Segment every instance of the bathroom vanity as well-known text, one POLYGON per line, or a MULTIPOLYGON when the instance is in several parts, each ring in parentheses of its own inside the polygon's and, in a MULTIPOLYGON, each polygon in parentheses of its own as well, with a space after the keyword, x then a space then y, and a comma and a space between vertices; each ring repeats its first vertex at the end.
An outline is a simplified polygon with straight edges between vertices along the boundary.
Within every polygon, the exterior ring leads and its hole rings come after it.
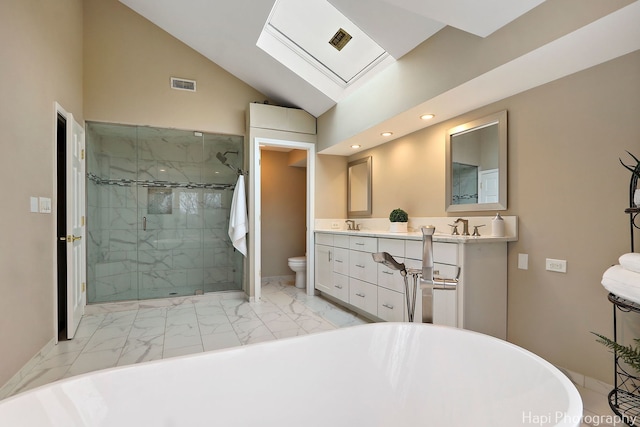
MULTIPOLYGON (((387 252, 409 269, 420 269, 422 265, 422 236, 421 232, 395 233, 371 231, 315 230, 315 289, 325 296, 376 321, 406 321, 407 317, 404 280, 400 273, 374 261, 371 254, 375 252, 387 252)), ((516 239, 512 237, 484 237, 450 236, 436 233, 433 237, 434 275, 443 278, 454 278, 459 274, 459 281, 456 287, 448 289, 434 289, 433 300, 433 323, 463 328, 506 339, 507 323, 507 242, 516 239)), ((422 322, 421 293, 418 289, 414 322, 422 322)), ((413 287, 413 278, 409 276, 409 285, 413 287)))

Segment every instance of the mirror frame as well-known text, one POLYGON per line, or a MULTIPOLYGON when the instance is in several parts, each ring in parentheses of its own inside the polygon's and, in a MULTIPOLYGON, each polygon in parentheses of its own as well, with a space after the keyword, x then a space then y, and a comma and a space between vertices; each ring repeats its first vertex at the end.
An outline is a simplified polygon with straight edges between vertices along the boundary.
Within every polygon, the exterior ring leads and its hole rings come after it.
POLYGON ((372 157, 368 156, 348 163, 347 172, 348 172, 347 195, 347 213, 348 217, 367 216, 372 216, 372 157), (352 188, 352 167, 365 163, 366 163, 367 176, 366 179, 366 192, 367 206, 365 210, 353 210, 351 202, 352 188))
POLYGON ((445 206, 447 212, 487 211, 487 210, 498 211, 507 209, 507 118, 507 111, 504 110, 454 127, 448 130, 446 141, 446 168, 445 191, 445 206), (452 204, 452 188, 453 176, 452 155, 451 146, 453 137, 459 134, 466 133, 489 126, 494 124, 498 124, 498 142, 499 146, 498 159, 499 176, 498 203, 452 204))

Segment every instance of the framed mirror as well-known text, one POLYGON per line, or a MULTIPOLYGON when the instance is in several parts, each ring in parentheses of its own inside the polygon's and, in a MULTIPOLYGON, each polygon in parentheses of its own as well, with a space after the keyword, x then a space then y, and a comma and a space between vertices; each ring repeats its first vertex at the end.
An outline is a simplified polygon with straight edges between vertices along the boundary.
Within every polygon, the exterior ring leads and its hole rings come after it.
POLYGON ((357 216, 371 216, 372 212, 372 203, 371 199, 372 191, 372 158, 371 156, 353 161, 348 163, 348 177, 347 200, 348 217, 357 216))
POLYGON ((446 142, 446 212, 455 212, 497 210, 507 210, 507 111, 505 110, 449 129, 446 142))

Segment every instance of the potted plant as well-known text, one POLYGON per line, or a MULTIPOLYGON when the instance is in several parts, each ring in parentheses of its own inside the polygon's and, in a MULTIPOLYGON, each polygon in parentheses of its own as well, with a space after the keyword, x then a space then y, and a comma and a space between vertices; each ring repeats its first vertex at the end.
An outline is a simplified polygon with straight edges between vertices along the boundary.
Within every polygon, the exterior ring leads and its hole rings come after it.
POLYGON ((399 208, 392 210, 389 216, 390 224, 390 232, 407 232, 408 215, 407 212, 399 208))

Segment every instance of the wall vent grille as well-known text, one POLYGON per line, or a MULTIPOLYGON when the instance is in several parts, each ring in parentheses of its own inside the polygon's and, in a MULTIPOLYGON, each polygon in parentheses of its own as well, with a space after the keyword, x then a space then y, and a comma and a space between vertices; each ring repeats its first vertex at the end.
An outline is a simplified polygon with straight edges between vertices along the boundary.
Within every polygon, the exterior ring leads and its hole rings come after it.
POLYGON ((171 77, 171 88, 173 89, 189 91, 194 92, 196 91, 196 82, 197 81, 180 78, 171 77))

